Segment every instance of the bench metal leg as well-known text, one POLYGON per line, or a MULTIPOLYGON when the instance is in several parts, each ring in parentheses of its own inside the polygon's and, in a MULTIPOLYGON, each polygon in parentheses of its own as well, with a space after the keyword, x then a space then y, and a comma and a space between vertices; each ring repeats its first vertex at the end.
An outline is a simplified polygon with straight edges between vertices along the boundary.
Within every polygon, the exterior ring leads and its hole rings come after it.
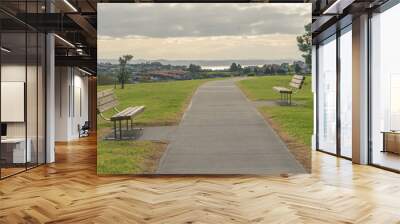
POLYGON ((118 138, 117 137, 117 128, 116 121, 114 121, 114 139, 118 138))
POLYGON ((283 103, 287 103, 287 93, 284 93, 283 103))
POLYGON ((287 92, 280 92, 280 97, 281 103, 284 103, 288 105, 291 105, 292 101, 291 93, 287 92))
POLYGON ((122 133, 121 120, 119 120, 119 138, 121 141, 122 137, 122 133))

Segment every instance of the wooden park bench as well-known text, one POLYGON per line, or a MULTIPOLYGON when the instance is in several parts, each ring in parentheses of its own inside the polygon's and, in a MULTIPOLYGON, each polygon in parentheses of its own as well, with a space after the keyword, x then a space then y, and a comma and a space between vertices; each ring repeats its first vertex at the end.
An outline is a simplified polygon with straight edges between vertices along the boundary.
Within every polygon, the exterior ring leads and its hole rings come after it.
POLYGON ((297 92, 297 90, 301 89, 303 85, 305 80, 305 76, 298 75, 294 75, 291 80, 289 84, 289 87, 283 87, 277 86, 273 87, 273 90, 280 93, 281 95, 281 101, 284 102, 285 102, 290 105, 291 103, 291 94, 297 92))
POLYGON ((119 103, 112 89, 111 89, 100 92, 97 93, 97 112, 100 116, 102 118, 107 121, 110 121, 114 123, 114 138, 112 139, 117 139, 117 132, 119 133, 119 140, 123 139, 122 128, 122 122, 126 120, 126 131, 133 131, 133 118, 143 112, 145 108, 144 106, 137 106, 125 108, 124 110, 120 111, 116 108, 119 103), (104 112, 109 110, 112 109, 117 113, 112 116, 108 118, 103 115, 103 111, 104 112), (119 123, 119 130, 117 131, 117 127, 117 123, 119 123), (130 122, 130 130, 129 127, 129 120, 130 122))

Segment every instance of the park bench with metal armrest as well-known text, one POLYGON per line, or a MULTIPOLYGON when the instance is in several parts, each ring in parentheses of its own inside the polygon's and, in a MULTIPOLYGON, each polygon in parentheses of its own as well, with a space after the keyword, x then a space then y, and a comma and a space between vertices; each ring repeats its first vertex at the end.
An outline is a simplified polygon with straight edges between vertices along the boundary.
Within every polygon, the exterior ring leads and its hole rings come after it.
POLYGON ((282 102, 286 102, 289 106, 292 102, 291 97, 292 93, 294 93, 301 89, 303 85, 305 80, 305 76, 299 75, 294 75, 291 80, 289 84, 289 87, 274 86, 273 89, 275 91, 280 93, 281 95, 281 100, 282 102))
POLYGON ((97 111, 101 118, 107 121, 113 122, 114 128, 114 139, 123 139, 122 128, 122 122, 126 120, 126 131, 133 130, 133 119, 138 115, 144 111, 145 106, 138 106, 128 107, 121 111, 116 108, 119 104, 119 103, 112 89, 106 91, 98 92, 97 97, 97 111), (111 109, 112 109, 117 113, 108 118, 102 113, 111 109), (118 122, 118 128, 116 127, 118 122), (130 125, 128 124, 130 120, 130 125))

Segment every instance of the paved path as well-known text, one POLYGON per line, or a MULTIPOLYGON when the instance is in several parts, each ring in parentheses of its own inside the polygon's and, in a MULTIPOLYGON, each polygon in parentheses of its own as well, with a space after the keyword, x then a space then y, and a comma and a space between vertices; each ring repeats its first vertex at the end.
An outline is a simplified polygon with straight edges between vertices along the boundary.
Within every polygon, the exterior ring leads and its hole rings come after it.
POLYGON ((161 160, 157 172, 159 174, 270 174, 293 173, 305 173, 304 169, 294 158, 280 139, 257 111, 253 104, 247 100, 240 90, 235 84, 233 79, 208 82, 201 86, 195 94, 181 122, 171 138, 171 142, 161 160))

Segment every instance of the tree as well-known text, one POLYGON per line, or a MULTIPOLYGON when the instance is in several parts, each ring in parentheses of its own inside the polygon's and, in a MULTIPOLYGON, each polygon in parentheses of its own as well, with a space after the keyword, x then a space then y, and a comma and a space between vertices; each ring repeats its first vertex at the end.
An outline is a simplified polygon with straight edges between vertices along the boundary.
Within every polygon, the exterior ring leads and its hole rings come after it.
POLYGON ((311 68, 311 61, 312 47, 311 43, 312 39, 311 34, 311 23, 310 23, 305 26, 304 25, 305 31, 305 32, 303 35, 299 36, 297 36, 298 47, 301 52, 303 52, 302 57, 304 58, 306 65, 307 63, 308 68, 311 68))
POLYGON ((196 65, 192 64, 190 64, 188 68, 189 72, 193 74, 195 74, 201 71, 201 66, 196 65))
POLYGON ((251 71, 250 67, 246 66, 248 67, 244 67, 243 70, 244 75, 245 74, 249 74, 251 71))
POLYGON ((121 85, 121 89, 124 89, 124 86, 127 81, 128 81, 129 75, 126 69, 126 66, 128 62, 129 61, 134 57, 131 55, 123 55, 123 56, 119 58, 119 62, 120 70, 118 74, 118 80, 121 85))
POLYGON ((300 65, 297 63, 295 64, 294 65, 294 70, 296 74, 301 74, 302 73, 302 69, 300 65))
POLYGON ((264 65, 265 67, 264 74, 271 74, 272 72, 272 65, 268 64, 269 65, 264 65))
POLYGON ((253 69, 253 71, 255 74, 256 76, 259 72, 259 69, 256 65, 253 69))
POLYGON ((283 63, 280 65, 279 72, 280 73, 281 73, 285 74, 289 72, 289 63, 283 63))
POLYGON ((238 70, 238 67, 236 63, 232 63, 230 67, 230 71, 234 72, 238 70))

